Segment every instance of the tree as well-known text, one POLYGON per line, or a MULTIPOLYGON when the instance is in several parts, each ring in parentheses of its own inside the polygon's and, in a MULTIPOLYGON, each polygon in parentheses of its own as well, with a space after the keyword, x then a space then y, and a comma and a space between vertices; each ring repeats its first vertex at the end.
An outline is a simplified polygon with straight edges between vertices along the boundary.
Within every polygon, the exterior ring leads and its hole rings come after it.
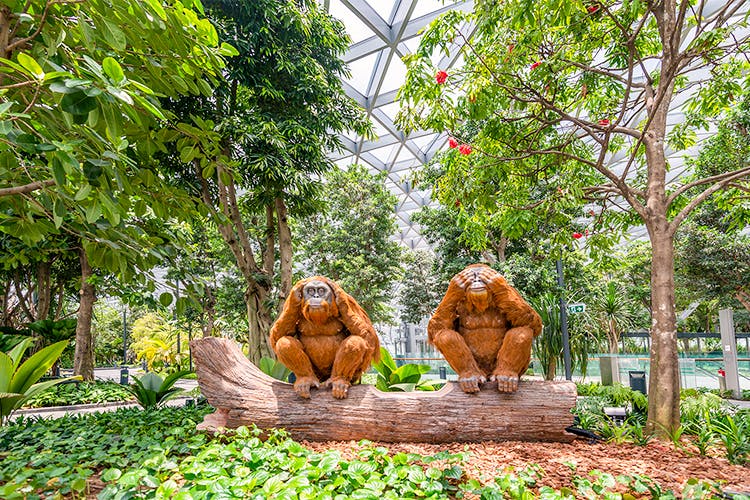
POLYGON ((389 304, 391 291, 400 274, 401 247, 393 238, 397 230, 393 208, 397 203, 397 198, 389 192, 383 183, 386 174, 371 175, 364 166, 352 165, 346 171, 332 170, 326 176, 322 199, 326 207, 307 217, 300 219, 294 226, 297 244, 297 255, 307 274, 320 274, 334 280, 362 306, 375 323, 393 322, 392 313, 389 304))
POLYGON ((255 0, 231 1, 213 0, 206 3, 210 17, 218 28, 220 38, 238 49, 225 71, 227 83, 217 88, 210 99, 184 100, 175 104, 174 109, 186 117, 193 116, 193 125, 180 127, 186 135, 177 142, 175 168, 182 168, 182 176, 199 180, 197 187, 203 205, 210 211, 244 281, 251 360, 258 364, 262 356, 271 355, 267 337, 273 313, 285 299, 292 286, 292 238, 287 214, 305 215, 317 195, 316 178, 333 166, 326 153, 340 147, 338 133, 353 128, 365 133, 367 127, 362 110, 344 94, 339 77, 348 73, 339 56, 348 48, 343 24, 330 17, 315 1, 255 0), (273 296, 276 272, 280 277, 277 299, 273 296), (239 192, 246 193, 241 201, 239 192))
POLYGON ((180 193, 167 191, 150 158, 164 136, 155 134, 167 117, 157 96, 174 96, 180 93, 208 94, 220 78, 221 52, 228 53, 229 48, 219 49, 215 28, 198 14, 202 9, 200 2, 123 0, 119 2, 30 0, 6 2, 0 10, 0 64, 3 74, 0 84, 4 99, 0 107, 0 181, 0 207, 5 215, 0 230, 31 247, 46 239, 69 234, 79 254, 82 278, 75 369, 88 378, 93 375, 93 350, 91 346, 91 316, 95 298, 93 285, 94 269, 101 268, 120 275, 126 281, 145 278, 135 269, 148 270, 160 256, 154 249, 163 241, 147 233, 143 221, 145 214, 163 219, 191 207, 180 193))
POLYGON ((399 286, 398 302, 400 307, 400 320, 406 323, 419 324, 424 318, 429 318, 441 300, 444 290, 435 270, 435 258, 429 253, 425 251, 404 251, 403 256, 403 274, 399 286))
POLYGON ((551 242, 566 246, 577 226, 589 226, 591 248, 610 249, 623 230, 635 224, 645 224, 651 245, 652 348, 651 352, 648 429, 663 435, 679 426, 679 374, 674 303, 674 237, 685 218, 708 197, 735 184, 746 186, 750 168, 744 165, 701 177, 668 177, 668 152, 686 151, 696 143, 697 135, 741 97, 746 69, 747 32, 733 29, 742 23, 745 1, 624 1, 606 2, 546 0, 537 2, 517 1, 477 2, 473 13, 452 12, 435 21, 425 33, 417 51, 408 61, 407 82, 400 94, 405 107, 399 121, 408 129, 419 127, 451 132, 458 146, 440 159, 447 173, 437 186, 444 199, 453 198, 459 186, 469 185, 471 199, 478 202, 486 218, 509 230, 522 232, 553 215, 563 229, 549 236, 551 242), (453 43, 459 46, 466 65, 437 82, 430 58, 435 48, 449 52, 453 43), (684 122, 668 129, 669 112, 683 102, 684 122), (566 229, 559 214, 578 206, 566 229), (540 187, 549 195, 540 200, 536 195, 540 187))

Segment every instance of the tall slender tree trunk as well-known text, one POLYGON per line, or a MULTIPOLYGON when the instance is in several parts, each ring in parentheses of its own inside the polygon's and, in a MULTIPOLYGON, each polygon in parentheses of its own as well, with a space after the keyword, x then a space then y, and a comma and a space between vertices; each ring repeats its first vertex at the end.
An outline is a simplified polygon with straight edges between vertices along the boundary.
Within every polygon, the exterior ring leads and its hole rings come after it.
POLYGON ((663 436, 675 430, 680 424, 679 402, 680 398, 680 378, 677 345, 674 280, 674 243, 672 235, 666 229, 650 230, 652 249, 651 292, 652 315, 648 417, 647 430, 663 436))
POLYGON ((80 248, 79 253, 81 268, 80 304, 77 317, 75 354, 74 361, 74 375, 81 375, 84 380, 90 381, 94 379, 94 359, 92 331, 91 330, 94 304, 96 300, 95 293, 95 287, 87 281, 92 277, 93 273, 84 249, 80 248))
POLYGON ((288 222, 287 211, 285 204, 281 198, 276 198, 275 205, 277 217, 279 241, 280 265, 280 270, 281 280, 279 296, 279 312, 283 307, 283 305, 291 290, 292 286, 292 255, 293 251, 291 233, 288 222))
POLYGON ((46 261, 39 264, 37 268, 37 280, 36 289, 37 293, 36 316, 37 320, 44 320, 48 318, 50 312, 52 291, 51 290, 51 261, 46 261))

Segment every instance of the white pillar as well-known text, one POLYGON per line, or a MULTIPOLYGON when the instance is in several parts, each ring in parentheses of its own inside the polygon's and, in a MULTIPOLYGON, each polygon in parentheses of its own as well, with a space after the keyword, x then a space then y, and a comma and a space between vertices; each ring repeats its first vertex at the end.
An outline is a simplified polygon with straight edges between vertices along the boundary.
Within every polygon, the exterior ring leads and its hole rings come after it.
POLYGON ((724 369, 726 373, 726 382, 727 390, 730 390, 735 398, 740 398, 741 396, 738 371, 736 341, 732 309, 724 309, 719 311, 720 330, 724 363, 724 369))

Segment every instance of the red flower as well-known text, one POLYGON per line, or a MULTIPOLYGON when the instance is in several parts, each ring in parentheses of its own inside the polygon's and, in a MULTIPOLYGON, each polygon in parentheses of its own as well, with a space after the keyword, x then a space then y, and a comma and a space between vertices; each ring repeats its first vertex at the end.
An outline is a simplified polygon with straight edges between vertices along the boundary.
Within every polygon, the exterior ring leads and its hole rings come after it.
POLYGON ((508 49, 508 53, 510 54, 513 50, 515 46, 515 44, 511 44, 513 43, 509 44, 508 49))
POLYGON ((723 377, 727 376, 726 375, 726 374, 725 370, 720 368, 718 371, 718 374, 723 377))
POLYGON ((445 71, 441 70, 436 73, 435 78, 438 84, 444 84, 448 77, 448 73, 445 71))
POLYGON ((471 154, 472 150, 471 146, 467 144, 461 144, 459 147, 459 152, 463 155, 467 155, 471 154))
POLYGON ((598 124, 601 126, 605 126, 603 127, 609 126, 610 122, 608 119, 602 119, 598 121, 598 124))
POLYGON ((572 235, 573 238, 576 239, 576 240, 581 238, 582 236, 583 238, 583 234, 578 232, 574 232, 572 235))
POLYGON ((460 207, 461 205, 461 201, 458 199, 457 198, 454 204, 455 207, 460 207))
POLYGON ((530 67, 531 70, 533 70, 540 66, 541 64, 541 62, 539 61, 535 61, 537 62, 532 63, 530 67))
POLYGON ((584 236, 589 236, 589 231, 587 228, 584 233, 586 235, 584 236))
POLYGON ((598 4, 594 4, 587 7, 587 11, 592 14, 598 11, 600 7, 598 4))
POLYGON ((448 141, 449 147, 453 149, 454 148, 458 147, 459 143, 458 142, 454 137, 450 137, 448 141))

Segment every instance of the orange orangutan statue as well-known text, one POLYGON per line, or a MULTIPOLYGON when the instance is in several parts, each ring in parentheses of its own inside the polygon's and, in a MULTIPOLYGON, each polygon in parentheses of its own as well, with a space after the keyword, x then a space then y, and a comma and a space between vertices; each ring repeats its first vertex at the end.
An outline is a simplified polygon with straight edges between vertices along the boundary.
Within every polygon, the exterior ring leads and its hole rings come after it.
POLYGON ((332 395, 338 399, 346 398, 351 383, 358 381, 362 373, 367 370, 373 360, 379 361, 380 349, 378 336, 368 316, 361 306, 336 283, 322 276, 316 276, 296 282, 286 301, 283 310, 270 330, 270 343, 280 361, 296 375, 294 390, 300 397, 309 398, 311 387, 320 387, 320 381, 332 388, 332 395))
POLYGON ((543 326, 540 316, 501 275, 485 264, 472 264, 452 278, 445 296, 435 311, 428 324, 428 339, 442 354, 459 376, 458 384, 465 393, 479 392, 480 384, 489 379, 497 382, 499 392, 515 392, 518 388, 519 379, 529 366, 533 338, 541 333, 543 326))

